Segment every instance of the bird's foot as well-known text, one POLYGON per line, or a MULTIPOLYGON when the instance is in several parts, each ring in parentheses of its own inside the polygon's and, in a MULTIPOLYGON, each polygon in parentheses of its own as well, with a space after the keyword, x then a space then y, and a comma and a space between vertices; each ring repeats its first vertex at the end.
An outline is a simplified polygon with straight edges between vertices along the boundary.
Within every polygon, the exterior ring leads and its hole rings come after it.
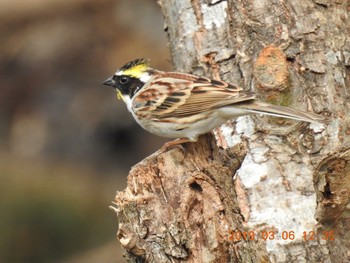
POLYGON ((181 138, 171 141, 167 142, 161 147, 160 152, 164 152, 178 145, 182 144, 183 143, 190 142, 192 141, 186 138, 181 138))

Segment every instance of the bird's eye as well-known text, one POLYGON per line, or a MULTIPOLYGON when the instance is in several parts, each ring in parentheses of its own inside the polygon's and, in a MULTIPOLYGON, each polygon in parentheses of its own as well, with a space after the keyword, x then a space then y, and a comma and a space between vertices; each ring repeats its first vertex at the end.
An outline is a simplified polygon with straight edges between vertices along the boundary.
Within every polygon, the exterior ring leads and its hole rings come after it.
POLYGON ((125 83, 129 82, 129 78, 125 76, 121 76, 119 80, 120 84, 127 84, 125 83))

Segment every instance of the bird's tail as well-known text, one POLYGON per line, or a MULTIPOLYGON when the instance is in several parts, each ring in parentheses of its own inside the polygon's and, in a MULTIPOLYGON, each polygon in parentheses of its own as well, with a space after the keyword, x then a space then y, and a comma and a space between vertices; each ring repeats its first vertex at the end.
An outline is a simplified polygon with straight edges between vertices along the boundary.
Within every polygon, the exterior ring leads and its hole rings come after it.
POLYGON ((330 121, 322 115, 320 115, 304 111, 294 109, 282 106, 274 105, 268 103, 257 101, 253 101, 255 102, 243 103, 238 107, 252 113, 263 114, 272 116, 292 119, 300 121, 311 122, 321 123, 325 124, 330 121))

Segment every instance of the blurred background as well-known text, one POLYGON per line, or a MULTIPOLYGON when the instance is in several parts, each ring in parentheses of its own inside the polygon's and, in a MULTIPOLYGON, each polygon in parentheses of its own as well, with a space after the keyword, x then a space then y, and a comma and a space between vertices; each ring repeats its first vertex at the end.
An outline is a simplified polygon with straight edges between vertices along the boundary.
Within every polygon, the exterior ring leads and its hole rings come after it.
POLYGON ((16 263, 21 262, 31 263, 52 262, 66 263, 91 262, 125 262, 122 256, 122 250, 115 236, 118 224, 114 212, 108 209, 116 191, 125 189, 127 174, 131 167, 158 149, 165 140, 149 134, 137 126, 122 101, 118 101, 112 88, 100 84, 119 67, 133 58, 146 57, 151 59, 153 67, 165 70, 171 70, 161 12, 155 0, 33 0, 29 1, 11 0, 0 0, 0 143, 0 262, 16 263))

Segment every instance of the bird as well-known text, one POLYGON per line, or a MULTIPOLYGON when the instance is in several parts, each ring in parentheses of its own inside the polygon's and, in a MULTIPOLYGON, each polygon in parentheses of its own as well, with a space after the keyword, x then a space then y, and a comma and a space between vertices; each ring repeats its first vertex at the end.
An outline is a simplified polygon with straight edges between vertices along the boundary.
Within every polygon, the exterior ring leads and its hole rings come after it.
POLYGON ((101 84, 113 87, 117 94, 118 99, 122 99, 135 120, 143 129, 158 136, 176 139, 167 143, 163 146, 164 150, 171 148, 176 145, 188 142, 196 142, 199 136, 207 133, 219 127, 229 120, 242 116, 256 113, 306 122, 327 123, 326 118, 322 115, 271 104, 258 100, 257 95, 253 92, 221 80, 217 80, 185 73, 161 71, 151 67, 148 59, 142 58, 128 62, 118 70, 101 84))

